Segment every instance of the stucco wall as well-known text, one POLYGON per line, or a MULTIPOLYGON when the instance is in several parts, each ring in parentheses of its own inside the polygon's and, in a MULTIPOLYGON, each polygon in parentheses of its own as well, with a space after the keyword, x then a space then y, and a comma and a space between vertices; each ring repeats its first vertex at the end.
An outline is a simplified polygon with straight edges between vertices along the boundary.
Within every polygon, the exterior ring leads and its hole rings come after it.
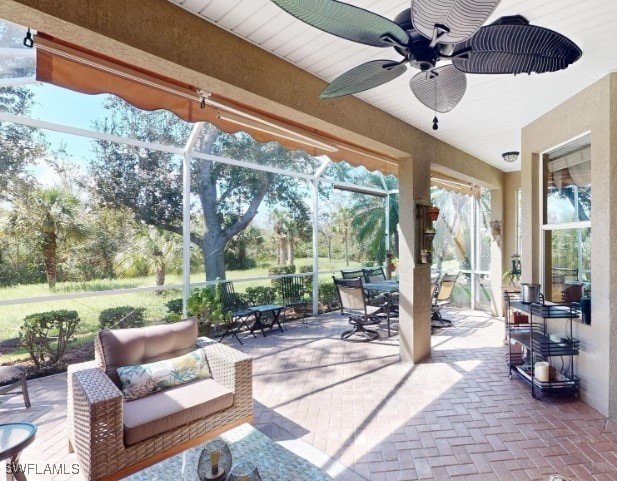
POLYGON ((591 132, 592 178, 592 233, 591 237, 592 301, 592 323, 589 327, 576 322, 574 336, 581 340, 581 352, 576 361, 577 372, 581 379, 581 398, 606 416, 614 417, 617 413, 617 345, 617 327, 615 320, 617 310, 617 210, 613 206, 617 205, 617 171, 614 161, 617 157, 617 74, 611 74, 578 94, 524 128, 522 132, 522 163, 521 182, 523 193, 523 281, 540 281, 541 202, 539 188, 539 165, 541 154, 586 132, 591 132))
POLYGON ((510 172, 504 174, 503 203, 504 217, 503 267, 504 271, 511 269, 511 256, 517 252, 516 237, 517 204, 516 199, 518 189, 521 187, 521 172, 510 172))

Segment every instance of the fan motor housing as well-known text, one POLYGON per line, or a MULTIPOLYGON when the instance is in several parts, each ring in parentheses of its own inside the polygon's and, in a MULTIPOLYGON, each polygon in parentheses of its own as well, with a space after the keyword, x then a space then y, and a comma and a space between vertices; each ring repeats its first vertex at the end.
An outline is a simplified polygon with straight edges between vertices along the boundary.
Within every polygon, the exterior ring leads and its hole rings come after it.
POLYGON ((438 46, 430 47, 431 41, 416 31, 411 20, 411 10, 409 7, 397 15, 393 21, 408 33, 410 39, 408 44, 405 49, 401 46, 395 48, 400 54, 408 58, 410 66, 425 71, 429 70, 434 68, 439 57, 440 51, 438 46))

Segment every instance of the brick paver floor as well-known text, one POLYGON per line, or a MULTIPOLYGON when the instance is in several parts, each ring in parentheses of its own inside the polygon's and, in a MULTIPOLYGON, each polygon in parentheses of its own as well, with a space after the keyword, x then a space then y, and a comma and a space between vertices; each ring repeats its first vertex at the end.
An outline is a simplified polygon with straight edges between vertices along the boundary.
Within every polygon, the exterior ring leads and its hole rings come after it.
MULTIPOLYGON (((306 327, 297 322, 287 324, 284 334, 274 330, 265 337, 247 337, 243 347, 232 339, 224 341, 254 357, 255 425, 279 426, 281 431, 312 445, 369 480, 502 481, 546 481, 555 473, 582 481, 617 480, 617 433, 610 421, 576 398, 535 400, 521 380, 511 380, 507 372, 502 321, 476 311, 450 312, 455 326, 434 333, 432 358, 415 366, 399 363, 397 335, 387 338, 383 329, 380 339, 369 343, 349 343, 340 340, 339 335, 348 326, 342 317, 333 315, 308 320, 306 327)), ((65 374, 29 381, 33 408, 25 410, 19 396, 12 397, 0 405, 0 420, 31 420, 40 426, 36 442, 23 453, 22 461, 38 464, 63 463, 69 472, 76 458, 68 453, 65 433, 65 374)), ((80 476, 38 474, 27 478, 31 481, 52 479, 78 481, 80 476)))

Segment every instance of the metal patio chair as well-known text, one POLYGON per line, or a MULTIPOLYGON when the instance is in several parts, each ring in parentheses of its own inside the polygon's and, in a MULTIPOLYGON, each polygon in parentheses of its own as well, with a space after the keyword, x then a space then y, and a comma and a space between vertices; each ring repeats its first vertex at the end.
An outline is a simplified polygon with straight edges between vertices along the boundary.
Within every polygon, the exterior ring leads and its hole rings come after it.
POLYGON ((435 286, 433 291, 431 313, 431 328, 437 328, 448 327, 452 325, 452 320, 444 319, 441 314, 441 309, 451 303, 451 299, 452 293, 459 275, 459 273, 455 274, 444 274, 435 286))
POLYGON ((300 311, 302 320, 306 317, 306 313, 308 302, 305 298, 305 294, 304 277, 295 275, 280 278, 280 289, 282 301, 285 311, 289 310, 300 311))
POLYGON ((0 395, 18 394, 22 394, 26 408, 30 408, 31 405, 28 392, 26 376, 26 370, 20 366, 0 366, 0 395))
POLYGON ((368 342, 376 339, 380 336, 376 330, 366 329, 366 326, 379 324, 381 320, 378 314, 384 314, 384 306, 376 306, 370 305, 367 301, 362 278, 352 279, 339 279, 332 277, 337 288, 341 305, 342 313, 349 316, 349 322, 353 327, 352 329, 345 331, 341 334, 341 339, 353 342, 368 342))
POLYGON ((231 319, 224 324, 225 330, 218 341, 220 342, 229 335, 234 336, 242 346, 243 343, 238 334, 244 326, 255 338, 256 337, 249 324, 250 317, 255 317, 255 313, 247 308, 250 307, 244 303, 239 295, 235 293, 233 282, 229 281, 221 282, 221 300, 226 311, 230 313, 231 319))

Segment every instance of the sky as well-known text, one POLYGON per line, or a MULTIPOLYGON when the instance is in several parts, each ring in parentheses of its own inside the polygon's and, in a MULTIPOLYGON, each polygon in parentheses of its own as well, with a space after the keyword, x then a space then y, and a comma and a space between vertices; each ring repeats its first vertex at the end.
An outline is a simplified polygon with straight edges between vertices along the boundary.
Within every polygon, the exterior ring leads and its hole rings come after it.
MULTIPOLYGON (((32 110, 31 116, 36 119, 53 122, 84 129, 93 130, 93 122, 97 119, 102 119, 106 115, 102 103, 107 95, 88 95, 75 92, 48 84, 36 84, 31 87, 35 94, 35 104, 32 110)), ((46 130, 46 136, 55 151, 63 142, 67 145, 67 149, 74 161, 89 158, 92 154, 92 139, 46 130)))

